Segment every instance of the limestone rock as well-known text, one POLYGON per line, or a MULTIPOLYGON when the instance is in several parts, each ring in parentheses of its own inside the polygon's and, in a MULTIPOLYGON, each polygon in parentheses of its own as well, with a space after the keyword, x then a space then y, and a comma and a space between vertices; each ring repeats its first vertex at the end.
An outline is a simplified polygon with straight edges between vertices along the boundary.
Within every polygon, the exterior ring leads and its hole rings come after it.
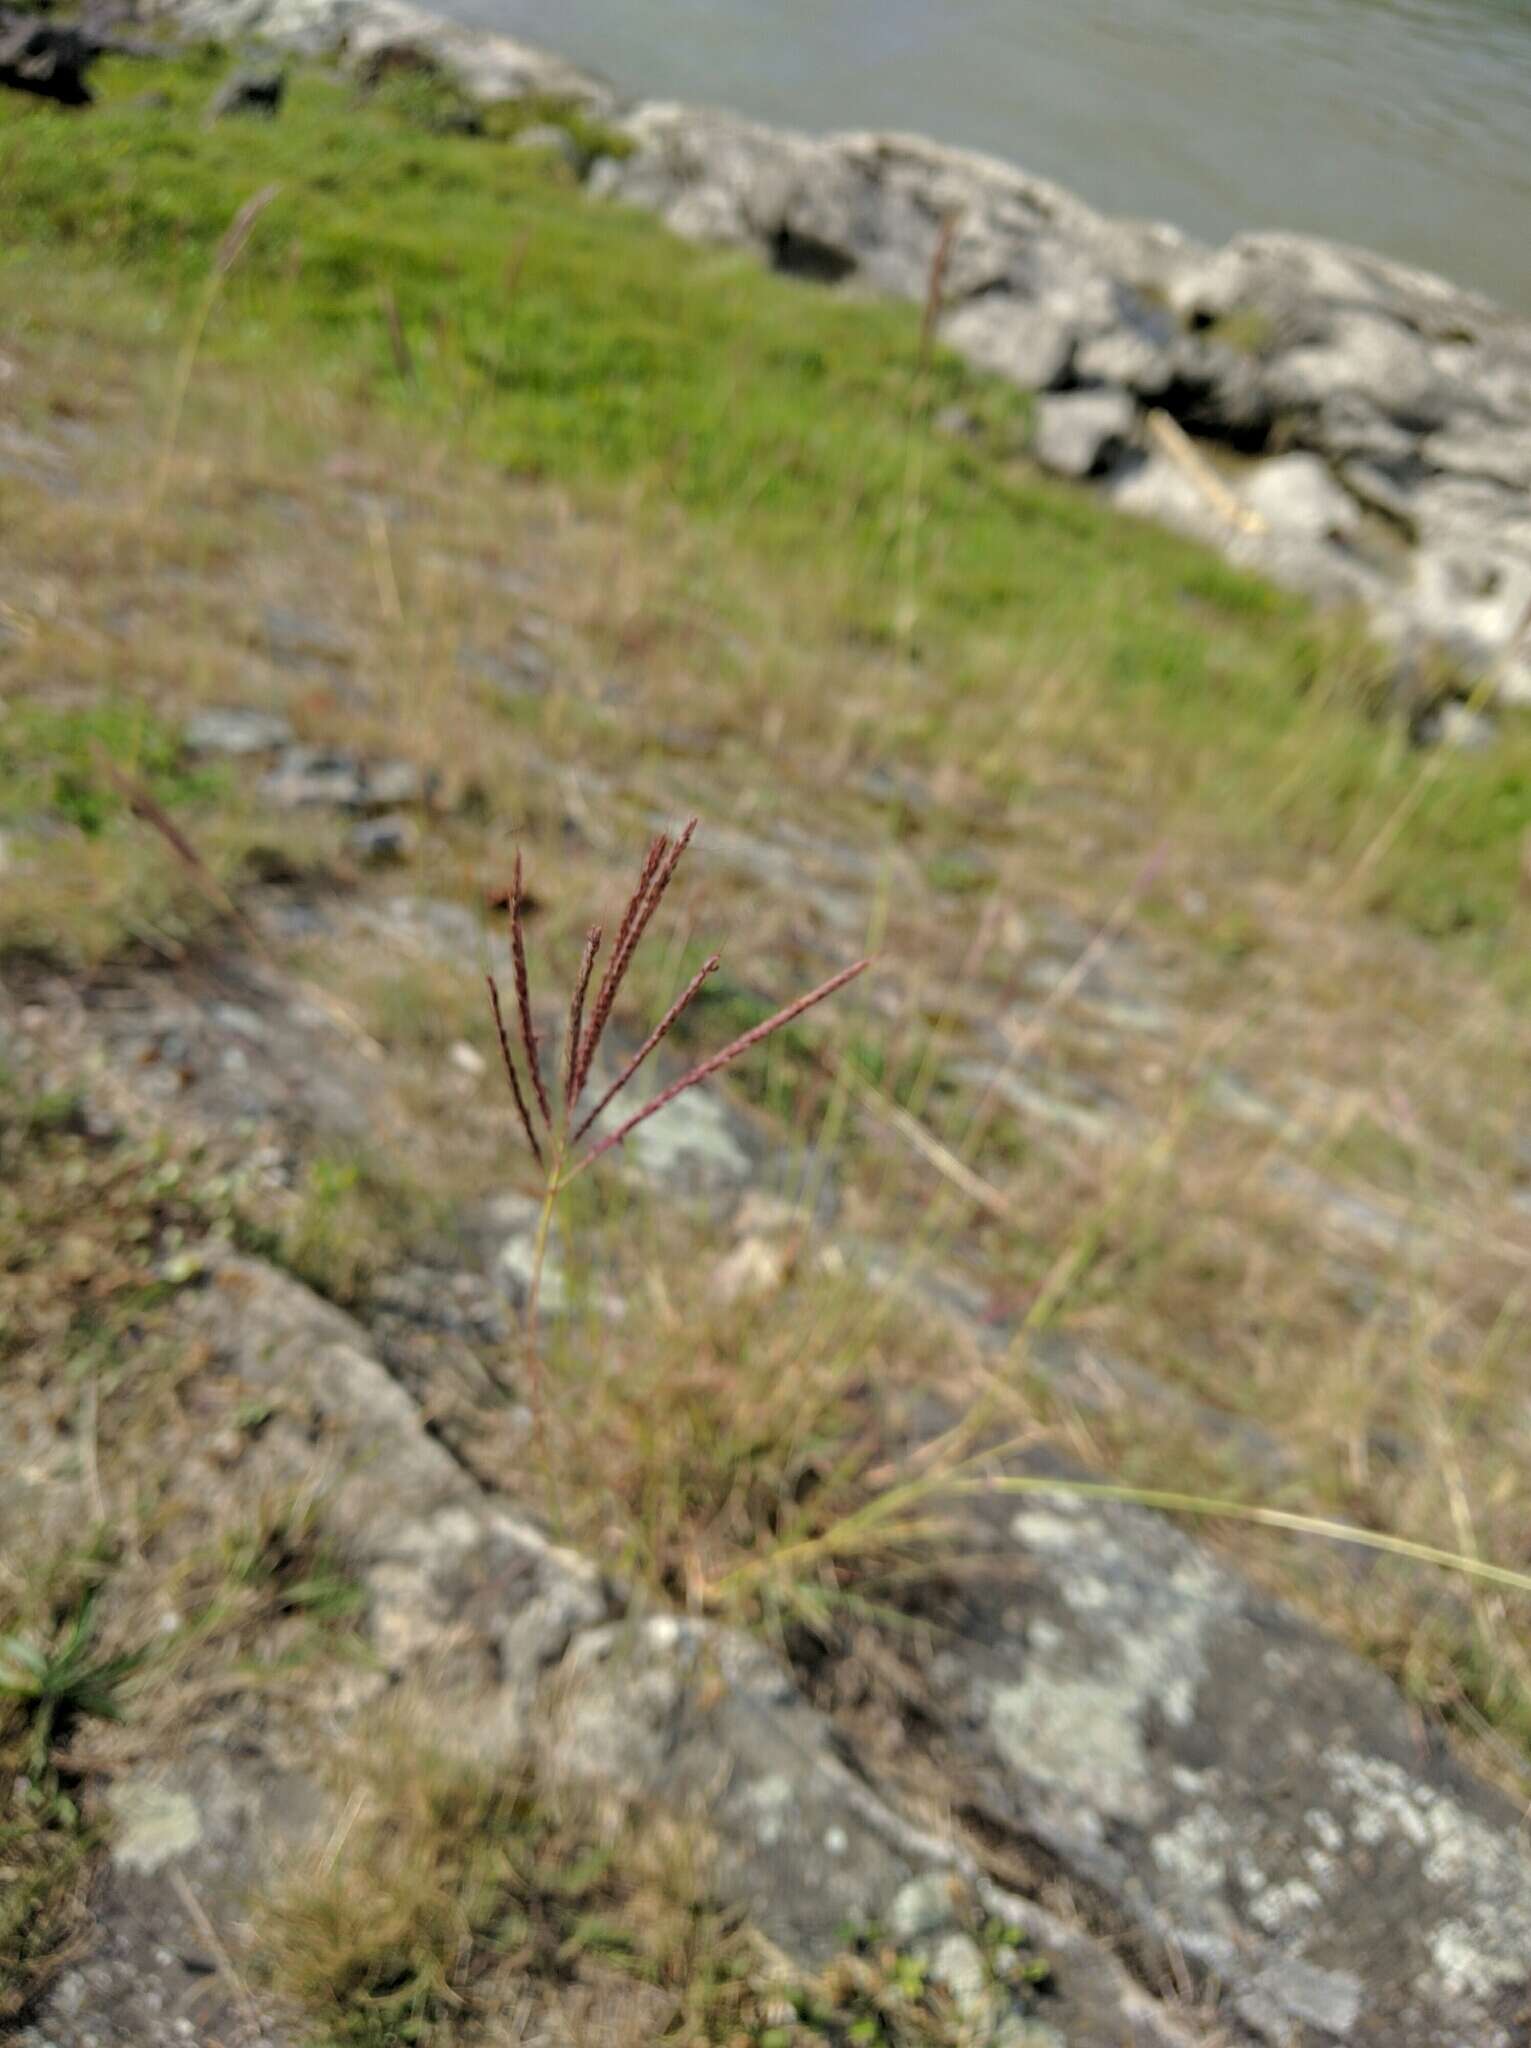
POLYGON ((1275 352, 1265 364, 1266 383, 1280 409, 1321 411, 1325 403, 1340 395, 1365 398, 1381 416, 1425 431, 1439 425, 1446 415, 1444 393, 1424 342, 1401 323, 1381 313, 1343 309, 1319 314, 1320 331, 1293 347, 1275 352))
POLYGON ((225 1755, 214 1742, 193 1743, 171 1764, 120 1779, 110 1791, 113 1849, 93 1894, 90 1937, 19 2036, 20 2048, 140 2048, 143 2043, 178 2040, 203 2048, 237 2040, 251 2048, 287 2048, 293 2039, 279 2016, 245 1985, 230 1982, 226 1960, 252 1886, 282 1858, 300 1850, 330 1815, 326 1793, 309 1774, 245 1745, 225 1755))
POLYGON ((184 745, 193 753, 243 756, 274 752, 292 742, 292 731, 287 719, 277 714, 233 707, 229 708, 211 708, 195 715, 187 722, 182 735, 184 745))
POLYGON ((33 12, 0 10, 0 85, 75 108, 89 104, 93 98, 85 77, 101 48, 96 40, 76 25, 53 22, 33 12))
POLYGON ((286 73, 279 67, 237 70, 218 90, 208 108, 208 120, 214 120, 234 116, 256 116, 269 119, 279 115, 286 93, 286 73))
POLYGON ((978 1984, 975 1946, 965 1931, 975 1905, 1023 1932, 1052 1970, 1046 2003, 1049 2020, 1073 2048, 1188 2048, 1200 2036, 1140 1987, 1108 1948, 1028 1901, 1014 1900, 983 1881, 963 1851, 909 1823, 848 1764, 828 1722, 801 1699, 783 1667, 760 1645, 704 1623, 657 1616, 583 1633, 545 1687, 541 1755, 554 1776, 648 1798, 705 1818, 716 1847, 715 1874, 728 1895, 746 1904, 756 1924, 793 1959, 811 1964, 828 1961, 842 1944, 844 1928, 887 1922, 913 1953, 926 1953, 983 2006, 990 2042, 1026 2041, 1027 2005, 978 1984))
POLYGON ((346 842, 352 853, 370 866, 386 867, 407 863, 413 856, 419 844, 419 827, 412 818, 399 813, 386 813, 380 816, 363 820, 352 829, 346 842))
POLYGON ((970 1537, 985 1529, 995 1571, 978 1577, 949 1670, 948 1735, 979 1772, 988 1822, 1042 1844, 1076 1882, 1110 1898, 1138 1939, 1167 1945, 1207 1972, 1254 2040, 1272 2043, 1347 2042, 1358 2048, 1510 2048, 1531 1986, 1531 1860, 1516 1813, 1421 1743, 1418 1721, 1379 1673, 1255 1592, 1166 1521, 1127 1507, 1047 1492, 985 1502, 970 1537))
POLYGON ((1037 402, 1032 450, 1041 466, 1066 477, 1085 478, 1110 469, 1135 439, 1138 417, 1137 408, 1126 390, 1108 388, 1056 394, 1037 402))
POLYGON ((1020 306, 1006 296, 994 295, 977 298, 958 308, 943 324, 942 335, 947 345, 978 367, 1006 377, 1025 388, 1047 392, 1063 381, 1072 361, 1074 335, 1061 311, 1043 306, 1020 306))
POLYGON ((1425 439, 1420 452, 1425 462, 1440 472, 1484 479, 1518 493, 1531 492, 1531 422, 1513 426, 1502 420, 1459 416, 1425 439))
POLYGON ((284 808, 329 807, 357 811, 385 811, 399 805, 418 803, 429 793, 428 780, 414 764, 400 760, 366 761, 346 751, 295 745, 287 748, 260 788, 267 800, 284 808))
MULTIPOLYGON (((1471 668, 1490 666, 1519 639, 1523 644, 1525 623, 1531 614, 1531 556, 1510 555, 1494 548, 1459 545, 1423 550, 1416 558, 1410 594, 1412 613, 1422 630, 1471 668)), ((1500 678, 1500 694, 1514 700, 1514 689, 1507 675, 1500 678)))
POLYGON ((1354 533, 1360 521, 1360 509, 1355 499, 1335 479, 1326 464, 1316 455, 1296 453, 1257 464, 1240 479, 1240 494, 1245 505, 1269 526, 1327 538, 1343 538, 1354 533))

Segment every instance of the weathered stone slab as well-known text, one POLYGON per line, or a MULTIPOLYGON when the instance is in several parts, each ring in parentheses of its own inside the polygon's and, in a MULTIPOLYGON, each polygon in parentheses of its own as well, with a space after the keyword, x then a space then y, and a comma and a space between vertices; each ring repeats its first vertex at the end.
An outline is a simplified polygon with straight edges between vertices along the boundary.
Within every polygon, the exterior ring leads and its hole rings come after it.
POLYGON ((1072 1880, 1090 1888, 1128 1934, 1184 1956, 1219 1992, 1255 2040, 1276 2044, 1340 2042, 1384 2048, 1509 2048, 1526 2040, 1531 2004, 1531 1858, 1521 1817, 1455 1767, 1383 1676, 1256 1591, 1165 1520, 1128 1507, 1053 1493, 985 1500, 973 1515, 973 1543, 987 1543, 996 1570, 973 1582, 957 1648, 944 1663, 948 1742, 976 1773, 987 1818, 1046 1850, 1072 1880))
POLYGON ((1033 452, 1041 465, 1060 475, 1083 479, 1111 467, 1136 439, 1139 410, 1126 390, 1108 388, 1056 394, 1038 402, 1033 435, 1033 452))
POLYGON ((245 1745, 228 1755, 211 1742, 194 1745, 170 1762, 138 1770, 114 1782, 107 1799, 113 1844, 91 1898, 91 1927, 77 1960, 50 1989, 34 2022, 20 2031, 19 2048, 145 2048, 145 2044, 181 2042, 197 2048, 288 2048, 295 2039, 266 2001, 254 1994, 236 1966, 249 1890, 282 1859, 303 1847, 330 1814, 322 1788, 303 1771, 245 1745))
POLYGON ((755 1923, 797 1962, 822 1963, 838 1953, 847 1927, 879 1925, 958 1994, 969 1992, 973 2039, 991 2048, 1067 2042, 1070 2048, 1186 2048, 1206 2035, 1149 1994, 1104 1945, 1035 1905, 985 1884, 968 1854, 900 1817, 845 1757, 829 1723, 801 1699, 785 1669, 762 1648, 728 1630, 666 1616, 591 1632, 581 1637, 550 1684, 543 1721, 543 1760, 555 1777, 610 1788, 704 1818, 717 1848, 716 1874, 726 1893, 746 1904, 755 1923), (984 1982, 982 1958, 968 1931, 973 1903, 1026 1932, 1052 1973, 1038 2020, 1023 2002, 984 1982))

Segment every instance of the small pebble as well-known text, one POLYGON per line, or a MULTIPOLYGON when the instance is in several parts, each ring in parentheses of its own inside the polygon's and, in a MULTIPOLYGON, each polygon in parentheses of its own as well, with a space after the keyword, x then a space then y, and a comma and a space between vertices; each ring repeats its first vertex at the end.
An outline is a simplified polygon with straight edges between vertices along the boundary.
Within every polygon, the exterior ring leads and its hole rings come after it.
POLYGON ((286 719, 275 714, 241 708, 226 707, 210 709, 192 716, 183 729, 183 743, 193 753, 245 756, 276 751, 292 742, 292 731, 286 719))
POLYGON ((348 846, 352 853, 371 866, 403 865, 412 857, 418 845, 419 831, 415 823, 407 817, 396 813, 388 813, 356 824, 348 836, 348 846))
POLYGON ((487 1062, 475 1047, 465 1041, 458 1041, 450 1047, 448 1055, 449 1061, 458 1071, 475 1078, 483 1076, 487 1070, 487 1062))

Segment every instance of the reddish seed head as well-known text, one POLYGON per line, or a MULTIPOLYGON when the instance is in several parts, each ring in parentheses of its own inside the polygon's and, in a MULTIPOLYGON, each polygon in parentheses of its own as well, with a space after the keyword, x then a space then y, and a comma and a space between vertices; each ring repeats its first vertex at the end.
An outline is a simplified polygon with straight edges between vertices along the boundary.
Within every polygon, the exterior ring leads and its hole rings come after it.
POLYGON ((649 923, 695 833, 699 820, 692 816, 673 845, 662 833, 652 842, 636 887, 626 908, 610 960, 602 980, 581 1054, 576 1096, 583 1090, 622 982, 649 923))
POLYGON ((703 966, 666 1013, 638 1051, 627 1063, 611 1086, 573 1134, 576 1141, 585 1135, 608 1106, 627 1085, 651 1053, 666 1036, 700 991, 705 982, 721 965, 720 957, 714 954, 703 966))
POLYGON ((504 1067, 515 1108, 532 1152, 539 1166, 545 1168, 545 1161, 530 1117, 512 1055, 510 1043, 503 1017, 498 987, 493 975, 487 975, 486 979, 489 991, 492 1011, 504 1067))
POLYGON ((577 1101, 580 1080, 582 1027, 585 1002, 595 962, 603 937, 602 929, 598 924, 588 931, 585 947, 572 998, 564 1048, 566 1109, 572 1114, 577 1101))
MULTIPOLYGON (((653 840, 623 914, 586 1026, 585 1008, 603 933, 598 926, 588 932, 571 998, 564 1054, 564 1102, 566 1135, 629 966, 698 826, 693 817, 673 842, 662 833, 653 840)), ((553 1172, 558 1185, 577 1175, 655 1114, 847 985, 871 964, 863 958, 788 1005, 667 1086, 567 1171, 561 1166, 568 1135, 561 1139, 553 1172)), ((531 1010, 525 952, 521 855, 517 854, 511 886, 502 899, 509 911, 521 1048, 539 1109, 550 1130, 553 1120, 543 1081, 531 1010)), ((577 1142, 621 1093, 694 1000, 721 960, 714 954, 698 971, 571 1136, 577 1142)), ((536 1161, 548 1171, 519 1076, 494 977, 488 976, 490 998, 503 1061, 517 1116, 536 1161)))
POLYGON ((553 1118, 541 1071, 537 1039, 532 1017, 524 937, 522 877, 522 856, 518 849, 514 866, 510 906, 511 944, 521 1041, 532 1085, 545 1125, 551 1130, 553 1118))
POLYGON ((572 1178, 609 1150, 622 1143, 632 1131, 682 1095, 727 1066, 860 975, 872 963, 869 956, 847 968, 752 1029, 672 1083, 587 1153, 566 1178, 572 1178))

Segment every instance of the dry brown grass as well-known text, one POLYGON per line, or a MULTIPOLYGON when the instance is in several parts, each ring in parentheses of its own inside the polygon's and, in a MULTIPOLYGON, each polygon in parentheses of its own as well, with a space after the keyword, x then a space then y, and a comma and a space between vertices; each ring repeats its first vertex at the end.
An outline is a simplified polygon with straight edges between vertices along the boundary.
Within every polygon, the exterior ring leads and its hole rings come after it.
MULTIPOLYGON (((293 844, 342 910, 339 933, 285 955, 356 1008, 382 1047, 408 1171, 441 1215, 516 1181, 495 1076, 453 1064, 453 1046, 493 1051, 478 995, 485 963, 368 930, 351 914, 401 891, 475 910, 503 878, 510 837, 527 848, 539 894, 525 921, 533 989, 577 976, 590 904, 615 901, 623 864, 657 818, 701 808, 723 828, 667 899, 676 942, 633 963, 631 1007, 659 1017, 701 964, 689 934, 725 930, 748 970, 693 1005, 698 1057, 719 1014, 747 1029, 875 934, 887 967, 838 1023, 839 1084, 792 1038, 734 1099, 763 1141, 810 1148, 835 1131, 836 1230, 740 1227, 784 1254, 760 1297, 719 1302, 712 1272, 731 1255, 708 1216, 653 1215, 628 1184, 581 1196, 574 1258, 628 1305, 550 1336, 549 1457, 569 1530, 683 1602, 830 1629, 858 1604, 892 1603, 928 1529, 857 1533, 899 1439, 884 1399, 936 1374, 954 1400, 996 1400, 1007 1429, 1046 1428, 1132 1483, 1264 1500, 1522 1566, 1531 1555, 1519 1358, 1530 1242, 1516 1114, 1525 1022, 1466 960, 1358 913, 1347 888, 1355 860, 1316 864, 1296 845, 1237 836, 1171 790, 1146 732, 1079 713, 1067 660, 1016 689, 1010 649, 976 645, 960 691, 906 656, 846 635, 853 594, 807 572, 762 581, 726 544, 652 502, 507 486, 320 390, 209 372, 191 393, 171 489, 149 521, 129 520, 143 444, 132 414, 157 362, 97 351, 90 489, 79 500, 33 493, 7 540, 5 597, 29 622, 3 673, 6 698, 91 700, 123 681, 170 724, 199 702, 279 705, 303 739, 416 760, 443 789, 406 875, 358 874, 337 820, 274 818, 236 770, 229 804, 188 819, 198 847, 259 918, 302 890, 251 890, 239 862, 251 845, 293 844), (1091 1413, 1037 1391, 1026 1346, 1046 1326, 1082 1336, 1278 1441, 1290 1476, 1278 1481, 1149 1401, 1091 1413), (995 1325, 1030 1325, 999 1360, 817 1262, 827 1239, 857 1237, 967 1289, 995 1325), (1005 1062, 1057 1099, 1102 1090, 1118 1109, 1099 1142, 1003 1101, 961 1077, 973 1056, 1005 1062), (347 659, 273 659, 260 618, 271 602, 342 631, 347 659), (791 1545, 840 1532, 808 1569, 761 1569, 791 1545), (514 664, 527 646, 547 651, 551 684, 521 687, 514 664), (1429 1241, 1429 1257, 1386 1242, 1388 1217, 1429 1241)), ((1531 1731, 1518 1596, 1445 1597, 1434 1576, 1390 1567, 1358 1578, 1320 1547, 1233 1527, 1216 1533, 1259 1577, 1318 1611, 1454 1720, 1475 1760, 1521 1784, 1531 1731)), ((25 907, 7 891, 6 930, 43 917, 80 959, 100 959, 127 932, 172 955, 193 933, 167 901, 163 848, 125 825, 103 840, 55 846, 25 907)), ((522 1484, 525 1460, 502 1403, 456 1384, 444 1411, 491 1477, 522 1484)), ((365 1221, 368 1260, 330 1267, 328 1284, 365 1304, 369 1271, 410 1250, 399 1218, 365 1221)), ((40 419, 80 373, 65 350, 24 369, 40 419)))

